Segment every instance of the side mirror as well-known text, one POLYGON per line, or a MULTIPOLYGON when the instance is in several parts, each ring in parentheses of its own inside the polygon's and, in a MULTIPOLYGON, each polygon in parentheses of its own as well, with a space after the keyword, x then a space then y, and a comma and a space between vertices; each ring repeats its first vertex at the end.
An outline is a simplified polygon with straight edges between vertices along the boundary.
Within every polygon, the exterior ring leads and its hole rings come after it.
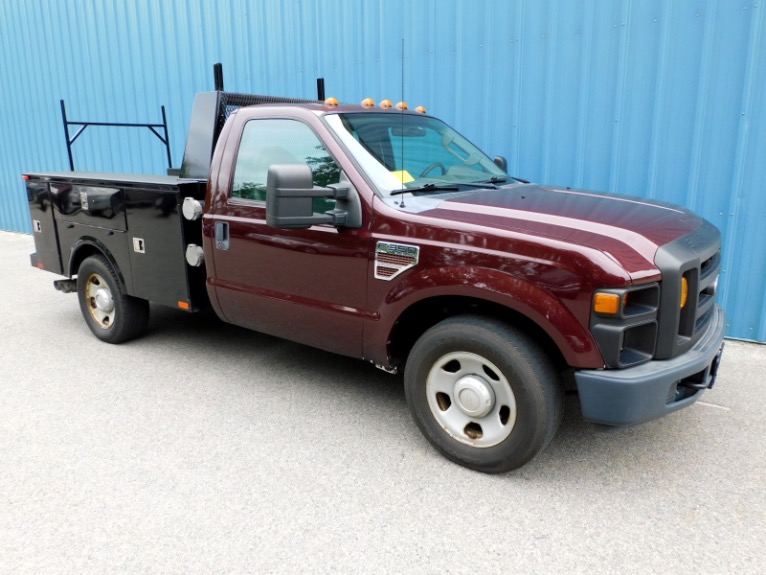
POLYGON ((493 158, 493 162, 500 168, 505 172, 507 173, 507 169, 508 165, 507 160, 504 156, 497 156, 493 158))
POLYGON ((341 226, 346 223, 347 212, 338 208, 321 214, 313 212, 313 198, 325 198, 342 200, 348 197, 351 187, 349 183, 335 184, 326 188, 313 186, 313 177, 309 164, 275 164, 269 167, 267 178, 267 190, 266 221, 269 226, 279 228, 306 229, 314 225, 327 224, 341 226))

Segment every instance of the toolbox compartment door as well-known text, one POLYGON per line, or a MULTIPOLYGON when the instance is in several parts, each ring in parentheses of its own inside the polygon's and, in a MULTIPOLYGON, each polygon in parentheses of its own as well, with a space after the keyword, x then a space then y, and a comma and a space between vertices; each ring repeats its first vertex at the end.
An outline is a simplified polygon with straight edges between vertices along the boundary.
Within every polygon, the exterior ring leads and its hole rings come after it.
POLYGON ((33 232, 36 253, 32 255, 32 265, 37 267, 64 276, 60 251, 56 221, 48 183, 29 180, 26 187, 33 232))

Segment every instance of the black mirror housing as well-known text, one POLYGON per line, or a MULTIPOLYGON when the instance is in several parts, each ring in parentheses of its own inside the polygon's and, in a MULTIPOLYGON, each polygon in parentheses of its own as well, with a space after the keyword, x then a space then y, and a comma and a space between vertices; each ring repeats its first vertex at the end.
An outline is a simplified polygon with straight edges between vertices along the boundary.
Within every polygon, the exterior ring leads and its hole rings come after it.
POLYGON ((309 164, 275 164, 269 167, 267 178, 267 195, 266 218, 267 225, 278 228, 307 229, 314 225, 325 224, 340 226, 346 224, 346 211, 336 209, 321 214, 313 212, 313 198, 347 199, 351 184, 335 184, 326 188, 313 186, 313 176, 309 164))

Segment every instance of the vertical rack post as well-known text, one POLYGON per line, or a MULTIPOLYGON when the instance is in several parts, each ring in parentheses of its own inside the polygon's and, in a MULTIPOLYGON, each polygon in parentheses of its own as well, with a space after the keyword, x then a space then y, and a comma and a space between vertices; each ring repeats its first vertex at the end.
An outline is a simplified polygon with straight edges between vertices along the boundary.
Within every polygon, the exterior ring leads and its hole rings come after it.
POLYGON ((65 105, 63 98, 60 102, 60 106, 62 115, 62 119, 64 128, 67 145, 68 158, 71 171, 74 171, 73 154, 72 154, 70 134, 69 133, 69 124, 67 120, 65 105))
POLYGON ((317 78, 317 99, 322 103, 325 99, 325 89, 324 78, 317 78))
POLYGON ((224 91, 223 68, 222 63, 215 63, 214 66, 214 87, 215 91, 224 91))
POLYGON ((168 165, 168 169, 172 169, 172 160, 169 139, 168 127, 167 122, 165 106, 162 104, 161 109, 163 126, 164 134, 164 138, 163 143, 165 144, 167 155, 168 165))

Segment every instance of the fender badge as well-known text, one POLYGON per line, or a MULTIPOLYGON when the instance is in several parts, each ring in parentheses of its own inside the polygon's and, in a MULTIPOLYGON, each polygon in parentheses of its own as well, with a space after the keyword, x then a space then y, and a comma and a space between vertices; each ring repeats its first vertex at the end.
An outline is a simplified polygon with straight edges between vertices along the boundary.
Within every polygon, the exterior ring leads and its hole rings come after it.
POLYGON ((376 244, 375 255, 374 277, 381 280, 390 281, 405 271, 417 265, 419 260, 419 255, 420 247, 386 242, 381 241, 376 244))

